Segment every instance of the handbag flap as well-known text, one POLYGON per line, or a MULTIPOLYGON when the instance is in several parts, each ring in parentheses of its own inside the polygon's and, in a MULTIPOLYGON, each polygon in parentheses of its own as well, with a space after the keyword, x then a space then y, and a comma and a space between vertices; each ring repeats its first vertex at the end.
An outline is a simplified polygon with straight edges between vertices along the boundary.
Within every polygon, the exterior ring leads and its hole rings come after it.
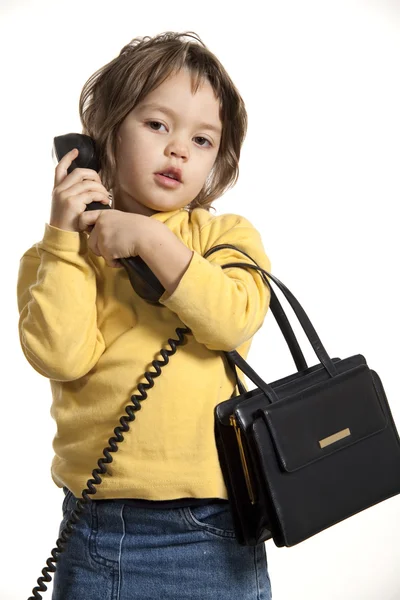
POLYGON ((269 405, 262 411, 262 415, 269 429, 281 468, 289 472, 294 471, 381 431, 387 426, 387 417, 384 411, 368 365, 361 365, 297 392, 269 405))

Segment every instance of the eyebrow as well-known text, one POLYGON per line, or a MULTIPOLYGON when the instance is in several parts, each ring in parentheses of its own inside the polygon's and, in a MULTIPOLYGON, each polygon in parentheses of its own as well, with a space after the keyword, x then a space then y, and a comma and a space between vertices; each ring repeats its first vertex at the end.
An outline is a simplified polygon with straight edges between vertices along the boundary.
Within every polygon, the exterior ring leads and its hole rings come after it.
MULTIPOLYGON (((146 109, 158 110, 168 115, 173 117, 177 115, 173 110, 167 107, 158 104, 152 103, 144 104, 140 107, 140 112, 146 109)), ((203 122, 198 124, 199 127, 213 131, 218 134, 222 133, 221 132, 221 128, 208 123, 203 122)))

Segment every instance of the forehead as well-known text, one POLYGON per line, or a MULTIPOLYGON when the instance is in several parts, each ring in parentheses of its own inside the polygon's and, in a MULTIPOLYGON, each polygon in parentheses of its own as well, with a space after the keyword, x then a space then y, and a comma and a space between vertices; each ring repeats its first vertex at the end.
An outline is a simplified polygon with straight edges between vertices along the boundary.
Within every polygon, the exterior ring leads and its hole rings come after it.
POLYGON ((178 117, 194 121, 203 127, 207 127, 217 133, 221 133, 220 108, 220 101, 215 96, 214 91, 210 83, 206 79, 201 83, 195 93, 192 93, 192 86, 190 73, 185 70, 171 76, 146 96, 135 108, 136 113, 148 112, 150 110, 163 112, 171 117, 178 117))

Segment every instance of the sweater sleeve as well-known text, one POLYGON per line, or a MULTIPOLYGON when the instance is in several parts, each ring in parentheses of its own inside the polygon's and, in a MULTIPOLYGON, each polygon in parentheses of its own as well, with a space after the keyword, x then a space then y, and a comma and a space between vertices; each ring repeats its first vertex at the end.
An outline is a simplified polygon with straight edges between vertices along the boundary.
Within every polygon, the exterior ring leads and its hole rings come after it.
POLYGON ((233 262, 256 264, 240 252, 232 249, 221 249, 204 258, 206 251, 215 245, 224 244, 231 244, 249 254, 260 267, 271 273, 271 263, 264 250, 260 234, 248 220, 238 215, 225 214, 211 220, 200 230, 200 245, 202 253, 194 251, 192 258, 176 289, 169 297, 166 292, 160 297, 160 302, 178 315, 181 321, 190 328, 196 340, 212 350, 230 351, 237 348, 252 337, 263 324, 270 302, 270 290, 259 271, 243 267, 231 267, 222 269, 221 265, 233 262))
POLYGON ((21 347, 26 358, 33 368, 43 376, 54 380, 71 381, 82 377, 97 363, 105 348, 105 342, 97 326, 96 295, 97 290, 94 271, 87 257, 87 238, 85 233, 64 231, 46 223, 43 239, 26 252, 20 260, 17 284, 17 296, 19 315, 18 327, 21 347))

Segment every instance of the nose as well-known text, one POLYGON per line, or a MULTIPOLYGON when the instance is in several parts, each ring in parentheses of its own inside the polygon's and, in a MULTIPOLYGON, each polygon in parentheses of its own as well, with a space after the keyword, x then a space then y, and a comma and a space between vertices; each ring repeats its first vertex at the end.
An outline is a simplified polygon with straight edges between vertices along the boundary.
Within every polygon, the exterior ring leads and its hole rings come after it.
POLYGON ((186 160, 188 156, 189 152, 186 144, 178 142, 172 142, 167 146, 166 150, 166 154, 169 156, 174 156, 181 159, 186 160))

